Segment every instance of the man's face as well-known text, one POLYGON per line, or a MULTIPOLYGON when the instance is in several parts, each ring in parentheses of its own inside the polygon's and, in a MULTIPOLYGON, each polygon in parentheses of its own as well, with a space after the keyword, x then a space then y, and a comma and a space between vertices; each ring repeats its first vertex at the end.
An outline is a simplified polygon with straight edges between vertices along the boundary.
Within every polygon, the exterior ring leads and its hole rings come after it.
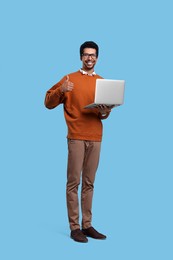
POLYGON ((92 48, 86 48, 83 50, 83 54, 81 58, 81 59, 83 63, 83 69, 86 70, 92 70, 94 67, 97 61, 96 52, 96 50, 92 48))

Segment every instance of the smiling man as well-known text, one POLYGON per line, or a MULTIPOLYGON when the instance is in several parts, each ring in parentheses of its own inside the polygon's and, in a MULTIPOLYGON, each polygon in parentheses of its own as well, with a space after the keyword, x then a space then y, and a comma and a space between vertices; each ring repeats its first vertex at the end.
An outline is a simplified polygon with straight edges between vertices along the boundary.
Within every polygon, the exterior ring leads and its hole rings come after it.
POLYGON ((48 109, 52 109, 60 104, 64 104, 64 114, 68 129, 67 139, 68 141, 68 155, 67 178, 66 195, 69 224, 71 231, 71 238, 78 242, 88 242, 87 236, 97 239, 104 239, 107 237, 95 230, 92 225, 92 202, 94 186, 95 175, 98 167, 102 137, 102 119, 105 119, 109 116, 111 109, 105 106, 99 106, 95 108, 89 109, 84 108, 87 104, 92 103, 94 99, 95 87, 96 79, 103 78, 95 73, 94 68, 98 60, 99 48, 95 42, 87 41, 80 46, 80 58, 82 62, 82 68, 76 72, 69 74, 65 76, 49 90, 47 91, 45 99, 45 105, 48 109), (80 226, 79 219, 79 212, 78 189, 81 180, 82 185, 81 190, 81 203, 82 221, 80 226))

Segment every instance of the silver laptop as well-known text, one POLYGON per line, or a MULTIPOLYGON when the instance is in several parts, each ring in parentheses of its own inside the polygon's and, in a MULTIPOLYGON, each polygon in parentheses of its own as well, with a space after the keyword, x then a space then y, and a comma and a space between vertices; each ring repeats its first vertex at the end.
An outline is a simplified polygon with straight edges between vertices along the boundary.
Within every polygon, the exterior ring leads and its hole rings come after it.
POLYGON ((95 99, 93 103, 91 104, 86 105, 84 108, 93 108, 99 105, 116 106, 122 105, 124 101, 124 95, 125 81, 123 80, 102 79, 96 79, 95 95, 95 99))

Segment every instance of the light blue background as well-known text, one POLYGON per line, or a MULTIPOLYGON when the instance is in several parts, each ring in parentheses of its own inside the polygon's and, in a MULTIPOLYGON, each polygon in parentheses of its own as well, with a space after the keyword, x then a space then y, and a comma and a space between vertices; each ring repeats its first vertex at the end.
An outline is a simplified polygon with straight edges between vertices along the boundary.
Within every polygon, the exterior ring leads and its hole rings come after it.
POLYGON ((110 0, 104 1, 32 1, 18 1, 1 1, 0 12, 1 39, 0 72, 1 100, 0 104, 1 122, 1 142, 0 219, 0 231, 1 243, 0 258, 4 260, 15 259, 19 260, 92 259, 142 260, 173 260, 172 187, 172 156, 173 152, 172 101, 173 50, 172 29, 173 20, 171 0, 122 1, 110 0), (67 149, 66 144, 66 127, 61 106, 49 112, 44 106, 45 92, 63 76, 80 68, 79 47, 86 40, 95 40, 100 45, 100 54, 96 72, 106 78, 126 79, 125 105, 113 110, 109 119, 104 122, 104 136, 100 163, 95 184, 95 193, 93 205, 93 225, 108 236, 107 241, 97 241, 90 239, 88 244, 78 244, 70 239, 66 210, 65 194, 67 149))

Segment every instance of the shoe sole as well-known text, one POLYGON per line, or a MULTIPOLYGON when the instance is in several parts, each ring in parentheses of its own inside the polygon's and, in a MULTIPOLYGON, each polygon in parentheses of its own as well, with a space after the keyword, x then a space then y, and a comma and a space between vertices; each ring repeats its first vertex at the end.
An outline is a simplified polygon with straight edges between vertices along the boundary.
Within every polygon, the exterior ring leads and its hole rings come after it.
POLYGON ((89 240, 85 241, 81 241, 77 240, 72 237, 70 238, 72 239, 76 242, 83 243, 87 243, 88 241, 89 240))
POLYGON ((99 240, 106 240, 106 238, 97 238, 87 235, 86 236, 88 237, 99 240))

